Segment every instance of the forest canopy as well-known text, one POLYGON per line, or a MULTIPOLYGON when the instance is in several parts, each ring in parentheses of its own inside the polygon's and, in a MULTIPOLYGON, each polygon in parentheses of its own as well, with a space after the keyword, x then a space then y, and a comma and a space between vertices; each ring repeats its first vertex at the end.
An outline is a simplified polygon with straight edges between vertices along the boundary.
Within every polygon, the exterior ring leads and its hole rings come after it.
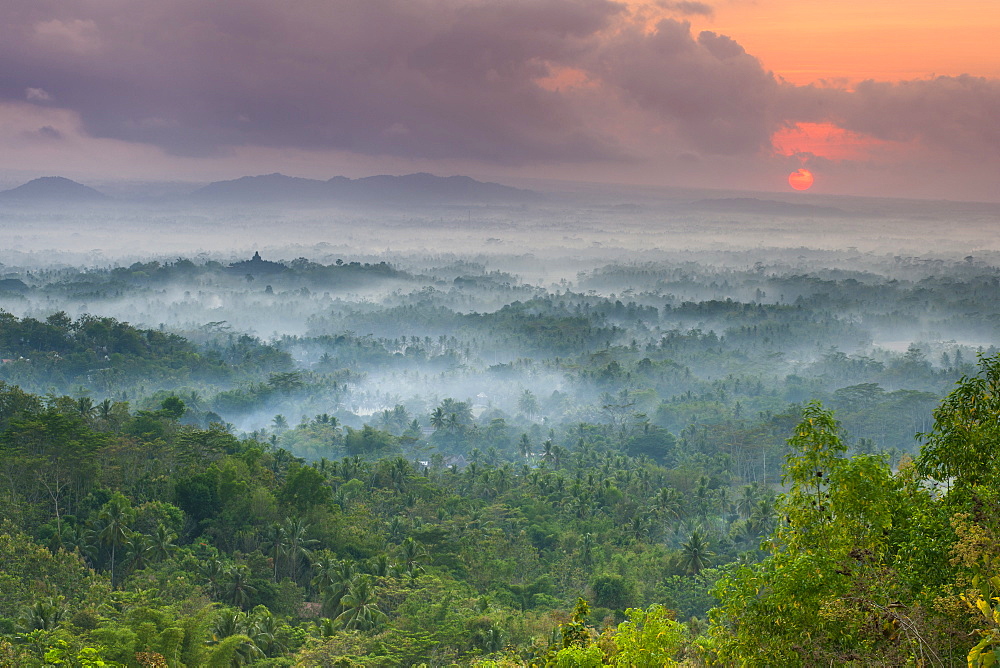
POLYGON ((370 261, 196 262, 182 258, 121 267, 11 272, 21 284, 0 296, 0 549, 0 665, 164 666, 637 665, 989 665, 1000 641, 996 454, 1000 356, 986 342, 994 338, 996 268, 965 261, 927 265, 865 259, 866 266, 807 270, 792 261, 737 267, 680 262, 602 265, 547 289, 472 262, 409 259, 403 267, 370 261), (911 341, 903 345, 886 337, 905 327, 911 341))

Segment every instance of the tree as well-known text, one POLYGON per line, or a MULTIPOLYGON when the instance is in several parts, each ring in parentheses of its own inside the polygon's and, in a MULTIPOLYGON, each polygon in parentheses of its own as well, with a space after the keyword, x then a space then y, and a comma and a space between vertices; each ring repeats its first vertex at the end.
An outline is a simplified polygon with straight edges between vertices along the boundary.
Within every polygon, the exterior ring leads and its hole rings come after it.
POLYGON ((342 612, 341 601, 348 592, 351 584, 359 575, 356 562, 346 560, 340 561, 333 559, 329 559, 315 562, 313 566, 317 573, 311 582, 320 591, 324 614, 336 617, 342 612))
POLYGON ((771 554, 758 564, 741 567, 720 579, 713 593, 721 603, 711 614, 713 643, 720 660, 726 664, 803 666, 853 661, 898 665, 924 653, 924 635, 908 613, 907 601, 913 600, 893 571, 892 527, 905 525, 910 510, 906 498, 920 494, 919 485, 905 491, 881 457, 860 455, 850 459, 841 456, 846 449, 836 420, 816 401, 804 408, 803 417, 791 438, 782 481, 790 488, 778 501, 778 514, 784 518, 767 543, 771 554))
POLYGON ((430 416, 430 423, 433 429, 438 430, 443 429, 445 426, 447 417, 442 407, 438 405, 432 412, 430 416))
POLYGON ((0 436, 0 466, 6 475, 10 490, 30 499, 39 494, 50 499, 59 535, 64 510, 72 511, 79 500, 86 494, 97 472, 96 451, 106 443, 106 437, 91 430, 78 415, 66 415, 53 407, 32 415, 24 413, 9 420, 6 430, 0 436))
POLYGON ((17 625, 22 632, 28 632, 36 630, 50 631, 56 628, 61 622, 66 612, 62 600, 52 597, 48 597, 36 601, 25 609, 18 619, 17 625))
POLYGON ((169 529, 161 522, 157 526, 150 538, 150 556, 155 561, 163 561, 174 555, 179 549, 175 542, 177 538, 177 534, 169 529))
POLYGON ((700 531, 696 529, 692 533, 688 541, 682 544, 680 565, 688 575, 698 575, 703 569, 711 566, 715 554, 709 550, 709 544, 700 531))
POLYGON ((604 574, 595 578, 591 584, 591 588, 594 594, 594 603, 599 606, 619 610, 625 609, 634 595, 634 584, 620 575, 614 574, 604 574))
POLYGON ((661 605, 652 605, 648 609, 630 608, 625 611, 627 620, 618 625, 613 638, 616 651, 610 663, 615 666, 634 668, 656 668, 679 665, 673 658, 681 648, 685 635, 685 629, 683 625, 671 618, 671 613, 661 605))
POLYGON ((528 436, 525 432, 521 437, 518 442, 518 451, 522 458, 527 459, 531 453, 531 443, 528 436))
POLYGON ((278 494, 278 501, 300 513, 306 513, 316 506, 329 503, 332 498, 332 490, 323 474, 312 466, 294 466, 286 476, 285 482, 278 494))
POLYGON ((99 530, 98 535, 100 542, 105 546, 110 548, 110 572, 112 587, 115 583, 115 573, 116 549, 125 544, 130 533, 129 527, 134 517, 134 511, 129 501, 118 491, 101 509, 98 515, 99 530))
POLYGON ((273 523, 267 530, 267 549, 273 571, 273 578, 276 583, 278 580, 278 567, 280 558, 286 553, 287 545, 287 534, 284 525, 277 523, 273 523))
POLYGON ((996 485, 1000 477, 1000 366, 1000 354, 990 357, 980 357, 978 373, 974 376, 964 376, 958 381, 956 389, 949 393, 934 412, 934 423, 930 432, 918 435, 926 441, 916 462, 921 474, 953 486, 960 495, 968 494, 971 488, 983 484, 996 485))
POLYGON ((176 420, 180 419, 186 411, 185 403, 178 396, 169 396, 161 402, 160 412, 166 417, 176 420))
POLYGON ((386 621, 387 617, 378 607, 373 577, 369 575, 362 575, 352 581, 348 588, 348 592, 341 601, 343 611, 335 620, 345 628, 351 630, 368 631, 376 628, 386 621))
POLYGON ((407 537, 400 545, 400 558, 403 572, 412 580, 424 571, 421 562, 427 556, 427 552, 423 545, 415 541, 412 537, 407 537))
POLYGON ((317 539, 308 538, 307 534, 310 526, 298 518, 287 518, 282 526, 287 554, 289 562, 289 577, 294 581, 298 580, 299 563, 300 559, 308 560, 310 553, 309 548, 318 543, 317 539))
POLYGON ((530 419, 538 412, 538 403, 534 394, 526 388, 522 393, 518 400, 518 409, 526 416, 530 419))
POLYGON ((257 593, 256 587, 250 583, 251 575, 249 569, 243 564, 231 566, 223 575, 222 592, 223 598, 226 602, 244 609, 248 606, 251 597, 257 593))

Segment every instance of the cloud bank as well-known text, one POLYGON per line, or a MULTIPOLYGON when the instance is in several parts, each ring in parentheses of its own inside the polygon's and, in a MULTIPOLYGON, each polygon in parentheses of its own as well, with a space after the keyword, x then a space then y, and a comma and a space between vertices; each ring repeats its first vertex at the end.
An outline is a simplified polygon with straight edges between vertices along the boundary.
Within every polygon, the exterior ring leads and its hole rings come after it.
MULTIPOLYGON (((919 148, 927 160, 956 160, 966 155, 995 164, 1000 156, 1000 81, 966 76, 891 82, 865 81, 851 89, 789 84, 768 71, 732 37, 711 32, 693 33, 684 16, 712 14, 712 6, 698 2, 659 2, 661 19, 650 24, 648 12, 606 0, 300 0, 292 4, 257 0, 161 0, 155 3, 101 2, 94 0, 7 0, 0 29, 0 101, 74 113, 87 136, 153 146, 176 156, 219 156, 247 147, 345 151, 365 156, 468 160, 497 165, 616 163, 647 159, 654 155, 746 158, 771 155, 773 134, 798 123, 831 123, 849 132, 919 148)), ((49 141, 68 134, 67 128, 45 121, 36 130, 49 141)))

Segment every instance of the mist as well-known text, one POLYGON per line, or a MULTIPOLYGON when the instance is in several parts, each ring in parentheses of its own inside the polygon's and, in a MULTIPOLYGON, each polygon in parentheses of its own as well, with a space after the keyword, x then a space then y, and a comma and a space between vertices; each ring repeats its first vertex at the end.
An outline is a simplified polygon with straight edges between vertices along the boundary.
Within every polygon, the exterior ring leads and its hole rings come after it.
POLYGON ((324 418, 356 430, 368 424, 403 437, 409 446, 465 455, 493 425, 493 447, 512 458, 517 433, 560 439, 572 446, 574 424, 603 424, 635 434, 651 426, 694 440, 702 427, 725 428, 765 421, 810 398, 824 398, 843 409, 854 438, 900 454, 914 449, 912 434, 924 427, 930 407, 997 337, 996 290, 1000 276, 995 205, 721 192, 582 188, 545 193, 530 202, 483 205, 199 205, 173 198, 30 207, 5 204, 0 216, 11 240, 0 253, 0 307, 13 318, 42 322, 58 313, 78 324, 100 318, 181 337, 219 367, 182 366, 147 377, 101 351, 86 373, 61 373, 58 355, 47 366, 4 350, 0 378, 38 392, 88 394, 152 407, 169 392, 188 399, 188 420, 268 437, 309 458, 343 454, 343 438, 333 433, 322 446, 308 445, 302 434, 324 418), (429 422, 434 409, 447 402, 465 424, 448 436, 429 422))

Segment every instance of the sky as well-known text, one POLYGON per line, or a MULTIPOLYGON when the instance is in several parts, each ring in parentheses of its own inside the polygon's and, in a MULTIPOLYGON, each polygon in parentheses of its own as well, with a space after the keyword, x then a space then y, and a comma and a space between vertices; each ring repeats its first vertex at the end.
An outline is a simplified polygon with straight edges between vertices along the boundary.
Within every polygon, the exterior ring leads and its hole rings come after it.
POLYGON ((801 167, 814 172, 812 193, 1000 201, 1000 158, 1000 3, 995 0, 839 0, 835 3, 786 0, 655 1, 565 0, 187 0, 4 0, 0 16, 0 180, 13 185, 41 175, 63 175, 85 183, 112 179, 208 181, 275 172, 317 178, 425 171, 495 180, 542 178, 645 185, 791 192, 786 176, 801 167))

